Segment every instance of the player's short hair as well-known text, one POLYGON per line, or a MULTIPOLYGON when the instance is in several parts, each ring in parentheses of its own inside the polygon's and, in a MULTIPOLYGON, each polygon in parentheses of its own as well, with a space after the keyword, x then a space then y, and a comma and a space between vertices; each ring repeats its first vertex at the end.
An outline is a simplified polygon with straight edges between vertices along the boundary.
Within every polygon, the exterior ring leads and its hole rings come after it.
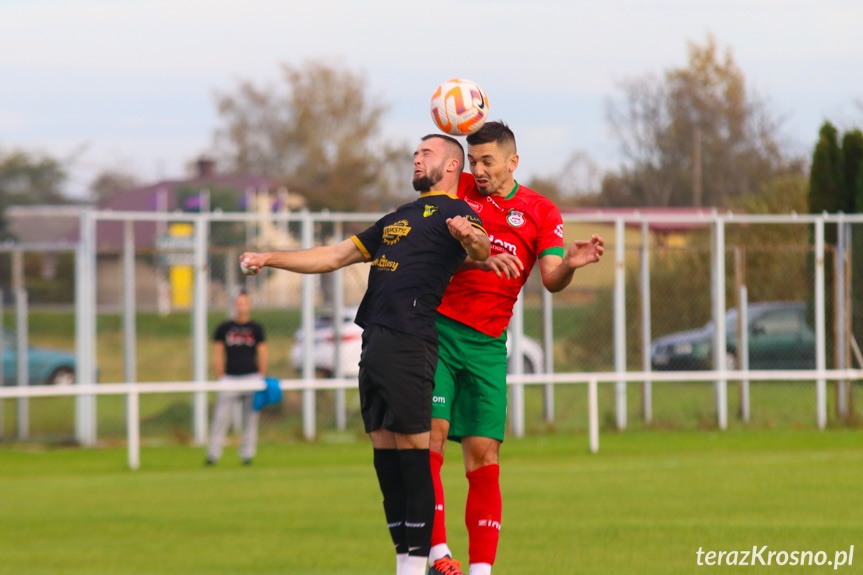
POLYGON ((464 150, 460 142, 456 139, 450 136, 442 134, 428 134, 420 139, 424 142, 432 138, 439 138, 444 140, 448 144, 447 149, 449 152, 449 156, 458 160, 459 164, 459 174, 463 171, 465 162, 465 155, 464 150))
POLYGON ((516 140, 513 132, 503 121, 487 121, 480 129, 473 133, 468 135, 466 139, 469 146, 473 146, 491 143, 497 143, 499 147, 512 147, 512 153, 517 153, 516 140))

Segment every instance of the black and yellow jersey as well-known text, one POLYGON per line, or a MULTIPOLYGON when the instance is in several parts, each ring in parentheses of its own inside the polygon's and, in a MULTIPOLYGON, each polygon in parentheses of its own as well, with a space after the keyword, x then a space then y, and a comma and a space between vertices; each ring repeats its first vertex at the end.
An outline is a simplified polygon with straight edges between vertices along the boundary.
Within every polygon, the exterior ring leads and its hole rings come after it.
POLYGON ((356 323, 362 327, 372 324, 382 325, 436 342, 437 336, 435 325, 436 310, 452 276, 465 260, 466 250, 450 233, 445 220, 459 216, 465 217, 477 228, 484 232, 480 218, 465 201, 450 196, 443 192, 432 191, 423 194, 415 201, 404 205, 379 220, 372 226, 351 238, 371 265, 367 289, 357 314, 356 323))

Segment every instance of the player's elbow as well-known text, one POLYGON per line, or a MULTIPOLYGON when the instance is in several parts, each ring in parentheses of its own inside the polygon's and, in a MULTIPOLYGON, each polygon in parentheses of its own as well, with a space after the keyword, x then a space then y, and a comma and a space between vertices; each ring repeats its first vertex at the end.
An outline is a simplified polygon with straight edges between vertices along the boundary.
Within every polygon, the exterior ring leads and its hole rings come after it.
POLYGON ((557 279, 543 278, 543 285, 549 292, 553 293, 557 293, 563 290, 569 285, 570 281, 562 281, 557 279))

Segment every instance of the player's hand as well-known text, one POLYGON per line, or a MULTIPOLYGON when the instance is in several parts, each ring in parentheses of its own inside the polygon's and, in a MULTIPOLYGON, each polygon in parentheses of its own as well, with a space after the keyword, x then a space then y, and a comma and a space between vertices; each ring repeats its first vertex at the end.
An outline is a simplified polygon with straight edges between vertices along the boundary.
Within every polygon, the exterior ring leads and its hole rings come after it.
POLYGON ((266 259, 264 254, 249 252, 245 252, 239 258, 241 270, 246 275, 255 275, 259 273, 262 268, 266 265, 266 259))
POLYGON ((450 218, 446 220, 447 225, 452 236, 463 244, 473 244, 475 240, 475 230, 471 223, 465 218, 461 216, 457 216, 454 218, 450 218))
POLYGON ((524 268, 522 261, 516 256, 507 252, 491 256, 479 265, 479 270, 492 272, 499 278, 513 279, 519 277, 524 268))
POLYGON ((600 261, 601 257, 604 252, 604 240, 598 234, 593 234, 590 240, 575 240, 571 245, 565 259, 567 266, 572 269, 576 269, 583 266, 600 261))

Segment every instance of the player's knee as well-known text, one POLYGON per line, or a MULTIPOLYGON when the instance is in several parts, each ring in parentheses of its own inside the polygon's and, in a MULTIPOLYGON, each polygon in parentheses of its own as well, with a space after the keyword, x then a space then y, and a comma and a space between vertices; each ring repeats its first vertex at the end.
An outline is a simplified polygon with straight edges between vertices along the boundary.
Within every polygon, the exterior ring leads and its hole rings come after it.
POLYGON ((449 423, 446 419, 432 418, 432 427, 430 437, 430 449, 435 452, 441 455, 444 455, 449 428, 449 423))
POLYGON ((490 438, 476 437, 465 437, 462 442, 465 458, 465 463, 466 471, 470 472, 488 465, 494 465, 499 463, 499 458, 500 442, 490 438))

